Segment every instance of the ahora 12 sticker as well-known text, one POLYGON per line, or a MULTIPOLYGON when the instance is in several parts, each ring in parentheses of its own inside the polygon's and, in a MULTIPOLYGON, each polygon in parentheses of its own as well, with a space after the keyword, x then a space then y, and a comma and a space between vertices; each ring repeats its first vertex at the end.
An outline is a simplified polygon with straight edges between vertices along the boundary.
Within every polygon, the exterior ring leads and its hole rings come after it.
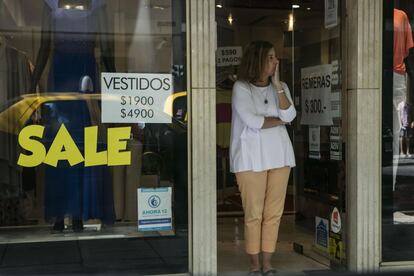
POLYGON ((138 231, 165 231, 172 230, 172 206, 171 202, 172 196, 172 187, 161 187, 159 188, 138 188, 137 194, 138 206, 138 231))

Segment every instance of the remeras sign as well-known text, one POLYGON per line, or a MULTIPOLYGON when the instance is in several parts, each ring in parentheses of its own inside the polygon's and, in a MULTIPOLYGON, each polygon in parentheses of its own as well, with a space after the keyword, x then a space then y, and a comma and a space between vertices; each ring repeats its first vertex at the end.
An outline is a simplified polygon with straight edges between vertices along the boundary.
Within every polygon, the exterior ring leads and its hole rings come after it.
POLYGON ((43 138, 45 127, 38 125, 31 125, 23 128, 18 137, 18 141, 20 146, 31 154, 20 153, 17 164, 24 167, 35 167, 43 163, 57 168, 58 162, 66 160, 72 167, 83 162, 85 167, 104 165, 112 166, 121 165, 131 165, 131 151, 126 151, 127 145, 127 140, 130 139, 131 127, 119 127, 107 129, 107 150, 103 151, 97 152, 98 140, 98 126, 93 126, 84 128, 84 151, 83 155, 63 123, 57 133, 48 151, 39 139, 43 138))

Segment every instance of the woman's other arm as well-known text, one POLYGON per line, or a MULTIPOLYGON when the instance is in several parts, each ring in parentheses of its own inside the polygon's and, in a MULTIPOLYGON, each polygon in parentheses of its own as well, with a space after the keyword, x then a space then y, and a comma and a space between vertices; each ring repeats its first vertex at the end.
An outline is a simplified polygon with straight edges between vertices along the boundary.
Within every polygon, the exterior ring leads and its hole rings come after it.
POLYGON ((256 129, 264 129, 279 126, 285 124, 281 119, 274 117, 265 117, 261 115, 256 114, 256 112, 252 98, 251 92, 247 86, 248 85, 239 81, 235 83, 233 87, 232 106, 233 112, 237 112, 241 119, 249 128, 256 129))
POLYGON ((277 93, 277 96, 279 100, 279 116, 282 121, 288 123, 292 122, 296 116, 296 110, 294 106, 288 86, 284 83, 282 83, 282 87, 283 93, 277 93), (286 100, 288 103, 287 105, 285 102, 286 100))
POLYGON ((285 122, 280 119, 276 117, 265 117, 264 123, 263 124, 261 128, 264 129, 275 127, 286 124, 285 122))

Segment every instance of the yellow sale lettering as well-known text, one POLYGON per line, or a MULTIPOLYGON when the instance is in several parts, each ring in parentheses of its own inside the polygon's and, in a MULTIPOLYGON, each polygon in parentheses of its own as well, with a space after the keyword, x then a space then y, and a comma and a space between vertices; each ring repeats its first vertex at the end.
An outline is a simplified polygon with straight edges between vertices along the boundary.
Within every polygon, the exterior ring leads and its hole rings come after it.
POLYGON ((62 124, 55 137, 48 151, 46 149, 39 139, 43 138, 44 131, 44 127, 39 125, 31 125, 23 128, 19 134, 18 139, 19 145, 25 150, 32 154, 28 154, 20 153, 17 164, 24 167, 34 167, 44 163, 56 167, 59 161, 64 160, 68 161, 71 167, 84 161, 85 167, 103 165, 113 166, 120 165, 131 165, 131 151, 126 151, 127 145, 127 141, 130 137, 131 127, 123 127, 109 128, 107 136, 107 151, 97 152, 98 140, 98 126, 86 127, 84 130, 84 156, 83 156, 64 124, 62 124))

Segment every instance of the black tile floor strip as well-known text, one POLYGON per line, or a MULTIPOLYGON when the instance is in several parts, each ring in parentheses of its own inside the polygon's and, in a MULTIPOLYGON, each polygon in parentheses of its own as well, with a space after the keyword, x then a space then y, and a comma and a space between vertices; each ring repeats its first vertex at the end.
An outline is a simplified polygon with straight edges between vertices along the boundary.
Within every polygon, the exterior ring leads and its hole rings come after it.
POLYGON ((3 261, 6 254, 7 248, 8 250, 8 246, 7 244, 5 245, 0 245, 0 248, 2 248, 2 251, 0 257, 0 268, 3 264, 3 261))
POLYGON ((79 240, 77 240, 76 243, 77 248, 79 253, 77 254, 79 254, 80 264, 81 267, 84 267, 84 260, 83 256, 82 251, 79 240))

